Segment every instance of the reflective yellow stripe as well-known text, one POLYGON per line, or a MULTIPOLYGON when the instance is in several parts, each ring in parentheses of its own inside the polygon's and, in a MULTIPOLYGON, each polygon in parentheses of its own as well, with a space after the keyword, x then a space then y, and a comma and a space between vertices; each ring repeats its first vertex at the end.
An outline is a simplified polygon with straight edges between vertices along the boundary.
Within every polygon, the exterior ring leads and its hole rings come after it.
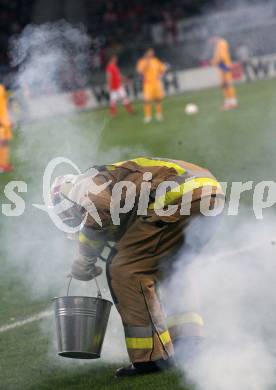
POLYGON ((167 320, 167 324, 169 328, 174 326, 186 324, 190 323, 191 324, 195 324, 200 326, 204 326, 204 323, 202 317, 198 314, 193 312, 189 312, 189 313, 180 314, 173 316, 169 317, 167 320))
POLYGON ((153 345, 153 339, 151 338, 126 338, 126 345, 128 349, 152 349, 153 345))
POLYGON ((133 162, 142 167, 164 167, 171 168, 175 169, 178 175, 183 175, 186 171, 185 169, 176 163, 169 161, 158 160, 146 158, 144 157, 139 157, 141 158, 136 158, 131 160, 119 162, 112 164, 114 166, 119 166, 129 161, 133 162))
POLYGON ((87 237, 81 232, 79 234, 79 242, 86 245, 90 246, 93 249, 100 249, 103 245, 104 244, 100 241, 91 240, 87 237))
MULTIPOLYGON (((153 339, 152 337, 149 337, 145 338, 126 338, 126 345, 128 349, 152 349, 153 347, 153 339)), ((165 345, 172 341, 168 330, 160 334, 160 338, 163 344, 165 345)))
POLYGON ((221 189, 221 184, 214 179, 210 178, 195 178, 185 182, 174 188, 173 187, 173 191, 168 191, 162 196, 155 200, 155 202, 149 205, 149 209, 154 209, 163 208, 163 207, 174 203, 177 199, 186 194, 196 189, 208 186, 216 187, 221 189))
POLYGON ((171 340, 171 339, 169 331, 168 330, 160 334, 160 338, 163 344, 167 344, 172 341, 171 340))

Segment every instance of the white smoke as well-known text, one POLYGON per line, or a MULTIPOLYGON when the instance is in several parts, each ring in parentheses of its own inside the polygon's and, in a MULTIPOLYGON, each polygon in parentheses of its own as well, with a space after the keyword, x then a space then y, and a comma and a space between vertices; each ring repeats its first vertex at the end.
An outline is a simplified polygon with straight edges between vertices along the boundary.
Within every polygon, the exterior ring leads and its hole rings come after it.
MULTIPOLYGON (((276 343, 274 307, 276 278, 274 258, 276 249, 268 243, 274 234, 275 221, 263 222, 248 221, 242 225, 237 222, 229 227, 229 216, 215 243, 189 267, 190 278, 197 281, 199 306, 206 325, 206 338, 204 350, 193 367, 183 369, 188 378, 202 390, 268 390, 270 385, 275 382, 275 360, 274 353, 276 343), (256 241, 268 241, 267 246, 243 253, 234 253, 230 256, 216 256, 240 247, 255 245, 256 241), (239 227, 233 234, 233 225, 239 227)), ((118 160, 146 151, 114 148, 101 155, 100 148, 103 123, 94 121, 89 122, 89 137, 85 114, 53 118, 49 108, 49 119, 33 123, 26 122, 20 126, 19 145, 16 157, 19 168, 20 178, 28 183, 27 208, 25 214, 18 218, 6 218, 0 242, 6 244, 2 249, 20 279, 28 286, 31 299, 48 299, 56 295, 65 295, 67 282, 65 277, 76 252, 75 244, 67 240, 50 222, 47 215, 31 206, 32 202, 41 203, 43 171, 50 159, 59 156, 71 158, 82 170, 92 164, 118 160), (32 168, 26 177, 26 169, 32 160, 32 168)), ((28 94, 34 95, 58 93, 67 81, 60 78, 70 62, 69 53, 74 53, 77 69, 81 69, 81 78, 73 81, 80 86, 86 81, 89 40, 84 31, 63 23, 28 27, 13 45, 12 55, 18 70, 17 85, 28 94)), ((113 307, 102 358, 108 361, 122 360, 126 355, 123 339, 121 321, 113 307)), ((93 284, 74 282, 70 293, 82 295, 96 295, 96 290, 93 284)), ((53 323, 51 319, 51 327, 47 321, 43 326, 43 331, 49 334, 50 343, 49 358, 53 359, 56 354, 56 347, 53 323)), ((174 305, 182 306, 185 292, 173 289, 171 293, 174 305)), ((180 262, 172 279, 178 287, 183 285, 183 270, 180 262)), ((58 358, 58 363, 70 364, 69 360, 58 358)), ((106 290, 103 297, 110 298, 106 290)), ((62 169, 68 173, 67 166, 62 169)))
MULTIPOLYGON (((102 127, 97 123, 91 123, 91 154, 88 156, 87 140, 82 133, 86 130, 77 114, 60 118, 52 118, 49 107, 48 117, 39 121, 20 123, 19 138, 19 146, 16 151, 17 168, 21 175, 20 179, 27 182, 28 188, 25 213, 21 217, 13 219, 5 217, 5 225, 7 258, 16 263, 18 271, 31 290, 35 297, 42 297, 55 291, 58 285, 62 287, 62 279, 70 263, 74 246, 69 242, 52 225, 45 214, 33 207, 32 203, 42 203, 42 185, 44 169, 51 159, 58 156, 67 157, 74 161, 81 169, 95 162, 102 127), (11 245, 11 238, 15 234, 17 238, 17 246, 11 245), (27 167, 32 169, 27 172, 27 167)), ((37 101, 47 93, 50 98, 53 92, 57 93, 62 90, 61 76, 67 70, 63 68, 71 61, 71 57, 75 56, 74 70, 78 79, 79 72, 76 70, 81 69, 82 78, 86 79, 86 73, 89 50, 89 38, 83 30, 71 26, 64 22, 36 26, 28 26, 18 38, 13 41, 11 55, 14 63, 18 68, 17 76, 15 82, 21 92, 26 87, 30 96, 37 96, 37 101)), ((60 169, 69 170, 66 166, 60 169)))
MULTIPOLYGON (((173 310, 194 311, 201 313, 205 323, 204 340, 201 353, 195 357, 191 364, 184 363, 184 350, 180 365, 187 380, 195 384, 199 390, 268 390, 276 383, 276 317, 275 310, 276 304, 275 287, 276 283, 275 262, 276 249, 273 243, 275 236, 275 217, 258 222, 253 219, 244 221, 237 217, 232 220, 227 216, 224 221, 215 234, 215 238, 189 266, 185 265, 185 251, 175 267, 175 271, 167 287, 167 294, 170 298, 168 303, 173 310), (187 280, 192 282, 193 290, 185 283, 187 280)), ((187 234, 187 243, 197 247, 198 240, 192 229, 187 234)))
MULTIPOLYGON (((68 241, 62 232, 58 231, 45 213, 33 207, 33 203, 42 204, 42 187, 44 170, 51 159, 61 156, 70 159, 82 170, 96 164, 118 161, 144 152, 143 147, 136 149, 132 148, 106 147, 106 153, 102 153, 101 136, 106 123, 102 120, 91 120, 87 113, 68 112, 66 116, 53 116, 52 105, 41 107, 44 103, 43 97, 47 96, 50 102, 65 88, 79 88, 85 86, 88 79, 90 40, 83 28, 70 26, 66 21, 38 26, 29 26, 12 42, 11 53, 13 63, 17 68, 17 76, 15 81, 18 91, 18 96, 24 97, 22 101, 26 106, 25 114, 19 128, 18 141, 19 147, 14 151, 18 178, 28 183, 28 194, 22 194, 26 202, 26 209, 22 217, 12 218, 5 217, 1 241, 3 254, 20 280, 27 286, 31 300, 45 300, 50 304, 51 297, 65 295, 68 281, 66 278, 72 262, 77 253, 77 243, 68 241), (28 97, 37 98, 36 105, 48 114, 44 119, 29 122, 28 111, 28 97)), ((126 354, 123 338, 123 329, 119 316, 113 306, 102 359, 112 361, 125 358, 126 354)), ((70 294, 96 296, 96 289, 93 283, 82 283, 74 281, 70 294)), ((53 360, 57 351, 52 317, 42 325, 43 331, 49 334, 50 356, 53 360)), ((104 298, 111 299, 103 276, 101 282, 104 298)), ((74 173, 69 166, 63 166, 55 174, 74 173)))
POLYGON ((81 26, 75 27, 64 21, 53 23, 48 23, 39 26, 31 25, 27 26, 23 31, 20 36, 12 40, 11 45, 12 64, 18 67, 17 80, 17 85, 23 89, 26 85, 30 90, 31 94, 39 95, 46 93, 60 92, 65 87, 73 89, 74 86, 83 87, 87 83, 88 77, 90 38, 81 26))

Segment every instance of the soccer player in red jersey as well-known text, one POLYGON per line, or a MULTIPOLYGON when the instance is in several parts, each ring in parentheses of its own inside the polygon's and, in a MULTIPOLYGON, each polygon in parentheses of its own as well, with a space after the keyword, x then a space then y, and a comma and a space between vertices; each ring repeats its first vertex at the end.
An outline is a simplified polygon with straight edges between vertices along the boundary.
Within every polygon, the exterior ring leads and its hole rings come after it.
POLYGON ((133 109, 131 104, 129 100, 125 89, 122 83, 123 78, 117 63, 118 63, 118 57, 114 54, 110 59, 107 65, 106 70, 106 74, 107 82, 110 98, 110 114, 115 117, 117 113, 117 102, 122 101, 124 106, 129 113, 133 114, 133 109))

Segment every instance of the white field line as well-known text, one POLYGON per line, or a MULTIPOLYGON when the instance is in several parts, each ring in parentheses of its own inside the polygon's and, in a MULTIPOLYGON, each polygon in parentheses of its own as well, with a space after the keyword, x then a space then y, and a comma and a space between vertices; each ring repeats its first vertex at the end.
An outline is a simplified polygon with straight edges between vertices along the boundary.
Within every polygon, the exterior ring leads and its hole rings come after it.
MULTIPOLYGON (((0 327, 0 334, 23 326, 49 317, 53 314, 53 311, 47 310, 45 310, 19 321, 14 322, 0 327)), ((272 239, 270 242, 268 241, 259 242, 259 243, 249 246, 248 246, 235 250, 219 253, 215 256, 212 256, 213 259, 217 260, 221 258, 230 257, 255 250, 257 248, 268 245, 272 245, 272 239)))
POLYGON ((255 244, 249 245, 251 246, 246 246, 239 249, 224 251, 226 252, 221 252, 214 256, 206 256, 208 257, 212 257, 212 259, 217 260, 222 259, 220 258, 230 257, 248 252, 252 251, 258 248, 266 246, 270 246, 275 245, 276 248, 275 242, 272 238, 270 241, 266 240, 266 241, 259 242, 255 244))
POLYGON ((48 317, 52 315, 53 313, 52 311, 48 310, 46 311, 42 311, 36 314, 19 321, 14 322, 0 327, 0 333, 3 333, 8 331, 25 325, 31 323, 35 322, 48 317))

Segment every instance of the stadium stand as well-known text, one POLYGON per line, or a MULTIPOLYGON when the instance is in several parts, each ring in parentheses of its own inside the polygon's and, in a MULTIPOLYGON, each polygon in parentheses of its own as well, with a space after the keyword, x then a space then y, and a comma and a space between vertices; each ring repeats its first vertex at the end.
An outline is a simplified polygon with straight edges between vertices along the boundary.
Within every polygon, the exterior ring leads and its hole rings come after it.
MULTIPOLYGON (((231 46, 237 48, 244 47, 251 56, 260 56, 276 52, 276 43, 274 37, 276 30, 276 9, 275 4, 272 0, 258 1, 251 1, 249 6, 242 6, 236 0, 237 10, 233 9, 233 1, 229 10, 229 2, 222 0, 214 0, 208 3, 204 0, 195 1, 189 0, 174 1, 162 0, 144 1, 132 0, 123 0, 119 2, 113 0, 92 2, 88 0, 77 1, 74 8, 72 1, 67 7, 67 1, 59 2, 52 0, 0 0, 0 28, 1 32, 0 51, 1 74, 8 72, 8 46, 9 38, 23 29, 25 25, 31 22, 37 24, 52 20, 64 19, 72 23, 81 21, 86 27, 91 38, 92 46, 90 63, 91 71, 91 80, 98 79, 103 79, 103 71, 108 58, 112 52, 120 55, 120 64, 126 74, 132 76, 133 69, 137 60, 149 45, 153 46, 158 51, 158 55, 174 69, 181 69, 190 68, 202 65, 209 59, 210 51, 206 45, 206 38, 214 32, 226 36, 231 46), (221 24, 221 19, 229 22, 221 24), (258 15, 258 23, 256 26, 256 15, 258 15)), ((239 59, 239 50, 232 53, 234 60, 239 59)))

